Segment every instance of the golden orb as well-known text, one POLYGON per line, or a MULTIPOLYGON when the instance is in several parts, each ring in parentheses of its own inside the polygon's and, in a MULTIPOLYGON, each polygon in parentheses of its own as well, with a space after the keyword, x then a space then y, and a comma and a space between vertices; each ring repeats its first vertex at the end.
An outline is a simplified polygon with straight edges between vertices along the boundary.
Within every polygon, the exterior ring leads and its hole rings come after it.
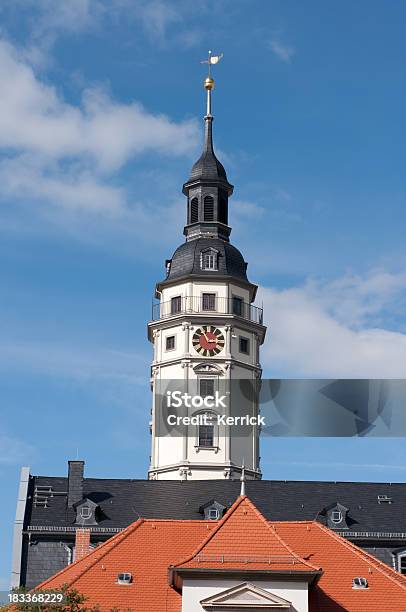
POLYGON ((206 90, 212 90, 214 87, 214 81, 211 77, 207 77, 204 82, 204 86, 206 90))

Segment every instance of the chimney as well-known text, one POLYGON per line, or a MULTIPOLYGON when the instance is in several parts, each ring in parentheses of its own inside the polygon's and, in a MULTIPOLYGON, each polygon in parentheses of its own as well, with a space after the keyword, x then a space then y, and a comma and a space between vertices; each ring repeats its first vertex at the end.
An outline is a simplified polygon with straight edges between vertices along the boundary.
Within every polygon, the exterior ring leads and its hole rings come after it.
POLYGON ((76 530, 75 537, 74 562, 79 560, 90 552, 91 548, 90 547, 90 529, 81 528, 76 530))
POLYGON ((68 498, 67 503, 69 508, 73 507, 73 505, 83 499, 83 485, 84 465, 84 461, 80 460, 73 460, 68 462, 68 498))

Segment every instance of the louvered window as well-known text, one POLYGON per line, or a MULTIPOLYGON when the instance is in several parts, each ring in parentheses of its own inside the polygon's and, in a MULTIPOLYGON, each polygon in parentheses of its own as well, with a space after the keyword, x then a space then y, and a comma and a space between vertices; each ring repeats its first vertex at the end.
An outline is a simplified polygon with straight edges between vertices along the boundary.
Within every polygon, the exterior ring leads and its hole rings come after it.
POLYGON ((212 196, 206 196, 204 199, 204 221, 213 221, 214 219, 214 200, 212 196))
POLYGON ((218 209, 218 220, 222 223, 227 224, 228 222, 228 212, 227 197, 223 195, 221 195, 219 200, 218 209))
POLYGON ((190 211, 190 223, 194 223, 198 221, 198 200, 196 197, 191 200, 190 211))

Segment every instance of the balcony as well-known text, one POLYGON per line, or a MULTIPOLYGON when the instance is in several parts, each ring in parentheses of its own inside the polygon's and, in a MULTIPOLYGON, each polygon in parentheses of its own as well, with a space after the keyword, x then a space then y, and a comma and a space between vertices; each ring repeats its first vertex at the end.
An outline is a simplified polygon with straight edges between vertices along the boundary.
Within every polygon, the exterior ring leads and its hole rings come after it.
POLYGON ((252 305, 236 297, 230 298, 217 297, 215 294, 207 293, 200 296, 177 296, 168 301, 163 302, 153 303, 152 308, 152 321, 159 320, 179 315, 198 314, 224 314, 238 316, 263 326, 263 309, 252 305))

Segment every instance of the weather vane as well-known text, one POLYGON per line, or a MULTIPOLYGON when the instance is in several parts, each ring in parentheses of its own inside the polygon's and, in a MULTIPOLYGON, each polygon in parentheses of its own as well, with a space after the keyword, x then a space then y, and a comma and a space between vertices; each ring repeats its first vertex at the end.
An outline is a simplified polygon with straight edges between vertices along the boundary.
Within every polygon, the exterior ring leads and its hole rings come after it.
POLYGON ((214 81, 211 75, 211 67, 219 62, 223 58, 223 53, 217 55, 213 55, 211 50, 209 50, 208 55, 208 59, 200 62, 204 64, 208 64, 208 75, 204 81, 204 86, 207 92, 207 117, 211 116, 211 92, 214 87, 214 81))

